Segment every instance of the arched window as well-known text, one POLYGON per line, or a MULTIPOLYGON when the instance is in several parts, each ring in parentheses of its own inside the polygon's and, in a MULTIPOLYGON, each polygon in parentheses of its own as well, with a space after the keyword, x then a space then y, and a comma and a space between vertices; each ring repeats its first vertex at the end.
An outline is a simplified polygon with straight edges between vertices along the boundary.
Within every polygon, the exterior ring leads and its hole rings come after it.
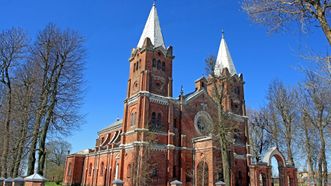
POLYGON ((165 71, 165 62, 162 62, 162 71, 165 71))
POLYGON ((235 94, 240 95, 240 88, 239 87, 235 87, 235 91, 234 89, 235 93, 235 94))
POLYGON ((197 177, 198 183, 197 181, 197 186, 208 186, 209 182, 209 174, 208 165, 206 161, 202 161, 198 164, 197 169, 197 173, 198 179, 197 177))
POLYGON ((156 65, 156 60, 154 58, 152 61, 152 67, 154 67, 155 69, 156 65))
POLYGON ((132 112, 130 118, 131 119, 130 122, 130 126, 134 126, 136 123, 136 112, 132 112))
POLYGON ((90 163, 89 167, 89 171, 88 175, 91 176, 92 174, 92 163, 90 163))
POLYGON ((100 171, 100 176, 103 176, 104 174, 104 162, 101 162, 100 171))
POLYGON ((67 175, 70 176, 71 176, 71 161, 68 166, 68 168, 67 175))
POLYGON ((157 62, 157 69, 160 70, 161 68, 161 61, 159 59, 157 62))
POLYGON ((138 70, 139 66, 139 61, 137 61, 136 66, 136 72, 138 70))
POLYGON ((156 114, 154 111, 152 114, 151 123, 153 127, 156 125, 156 114))
POLYGON ((157 127, 160 127, 161 125, 161 113, 158 113, 156 124, 157 127))
POLYGON ((131 164, 128 164, 127 171, 127 178, 130 178, 132 174, 130 173, 132 173, 132 169, 131 164))

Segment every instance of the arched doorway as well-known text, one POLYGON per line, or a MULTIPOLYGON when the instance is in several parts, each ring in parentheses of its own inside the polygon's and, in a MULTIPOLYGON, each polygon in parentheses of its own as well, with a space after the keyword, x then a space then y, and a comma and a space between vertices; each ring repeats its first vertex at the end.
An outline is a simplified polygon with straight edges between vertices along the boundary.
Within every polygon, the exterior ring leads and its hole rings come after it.
POLYGON ((270 149, 269 149, 265 155, 262 161, 268 164, 266 165, 270 167, 271 167, 271 185, 276 186, 281 186, 285 185, 286 177, 287 179, 286 172, 285 173, 284 170, 285 166, 286 166, 284 157, 279 150, 275 147, 274 147, 270 149))
POLYGON ((202 161, 198 164, 197 169, 197 186, 208 186, 209 181, 208 176, 209 178, 208 173, 208 165, 206 161, 202 161))
POLYGON ((271 159, 271 175, 272 181, 271 179, 272 186, 276 186, 280 185, 279 172, 279 165, 277 159, 273 156, 271 159))

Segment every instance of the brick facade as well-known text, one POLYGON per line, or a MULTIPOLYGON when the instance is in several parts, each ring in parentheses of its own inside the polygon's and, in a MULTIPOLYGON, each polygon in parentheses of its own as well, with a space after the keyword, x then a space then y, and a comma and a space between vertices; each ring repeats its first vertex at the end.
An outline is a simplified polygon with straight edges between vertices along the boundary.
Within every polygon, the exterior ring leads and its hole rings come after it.
POLYGON ((152 41, 147 37, 144 41, 142 46, 132 50, 129 61, 130 65, 130 70, 127 87, 127 96, 124 103, 123 119, 117 121, 99 132, 95 147, 91 149, 67 156, 63 185, 106 186, 110 186, 113 180, 118 179, 123 180, 125 186, 134 185, 138 182, 142 185, 164 186, 175 180, 181 181, 183 186, 204 185, 212 186, 217 182, 223 180, 221 161, 221 149, 217 139, 212 133, 213 126, 218 123, 218 110, 214 94, 215 86, 224 87, 224 99, 222 99, 222 106, 228 117, 221 124, 231 128, 233 141, 229 151, 231 159, 231 185, 235 186, 246 185, 250 182, 249 176, 255 176, 254 172, 260 171, 259 166, 255 171, 254 167, 250 167, 250 162, 247 158, 248 147, 247 122, 244 94, 244 80, 242 75, 230 74, 227 68, 224 68, 216 83, 212 83, 211 77, 203 77, 195 81, 195 91, 188 94, 181 93, 180 97, 173 97, 172 77, 174 56, 172 47, 154 46, 152 41))

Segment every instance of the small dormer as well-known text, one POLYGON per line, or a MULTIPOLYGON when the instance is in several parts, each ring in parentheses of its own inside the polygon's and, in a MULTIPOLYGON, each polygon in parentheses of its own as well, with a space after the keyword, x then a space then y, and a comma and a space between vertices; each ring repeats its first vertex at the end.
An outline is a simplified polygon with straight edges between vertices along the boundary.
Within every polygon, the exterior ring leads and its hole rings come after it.
POLYGON ((203 77, 199 78, 199 79, 195 81, 195 90, 198 91, 202 89, 205 89, 207 85, 207 81, 205 77, 203 77))

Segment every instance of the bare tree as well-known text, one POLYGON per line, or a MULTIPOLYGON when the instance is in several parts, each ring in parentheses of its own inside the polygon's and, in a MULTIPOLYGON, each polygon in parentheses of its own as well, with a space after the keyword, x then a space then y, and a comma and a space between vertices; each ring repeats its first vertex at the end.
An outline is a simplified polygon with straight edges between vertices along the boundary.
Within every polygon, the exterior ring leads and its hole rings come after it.
POLYGON ((19 174, 20 166, 25 153, 25 148, 29 138, 28 134, 31 123, 33 120, 33 114, 35 110, 35 96, 36 85, 35 81, 36 77, 34 71, 34 67, 29 65, 29 62, 18 69, 16 73, 16 78, 13 85, 14 91, 13 95, 14 101, 13 105, 15 109, 13 113, 14 118, 13 119, 16 124, 17 133, 14 147, 12 157, 11 176, 16 178, 19 174))
POLYGON ((272 144, 273 140, 272 136, 273 132, 272 128, 268 111, 266 108, 263 108, 257 111, 252 111, 248 112, 249 120, 249 129, 250 141, 252 156, 255 157, 256 162, 260 162, 262 160, 262 156, 264 152, 269 149, 272 144))
POLYGON ((3 84, 6 89, 6 107, 7 109, 5 113, 5 120, 4 122, 5 132, 3 136, 3 144, 1 165, 1 177, 7 177, 8 169, 7 165, 9 148, 9 142, 11 137, 10 130, 12 116, 12 76, 13 68, 23 59, 27 43, 26 42, 26 37, 24 33, 21 29, 16 29, 14 28, 9 30, 1 32, 0 35, 0 83, 3 84))
POLYGON ((278 126, 280 134, 284 137, 285 142, 288 161, 289 165, 294 165, 293 150, 293 141, 295 122, 297 115, 296 109, 297 101, 297 92, 293 89, 286 89, 282 83, 278 81, 273 81, 269 88, 268 96, 267 96, 269 101, 270 107, 274 110, 276 115, 274 117, 278 118, 279 125, 278 126))
POLYGON ((314 161, 314 155, 318 154, 318 148, 314 147, 320 145, 315 143, 318 141, 314 138, 314 135, 317 135, 313 127, 312 128, 312 124, 309 120, 308 114, 306 108, 305 110, 305 105, 302 105, 301 110, 301 122, 302 124, 300 125, 303 130, 304 141, 305 145, 304 148, 307 160, 307 166, 308 170, 309 182, 313 182, 315 180, 314 161))
POLYGON ((299 23, 302 27, 303 32, 306 25, 317 23, 321 28, 330 45, 331 43, 331 35, 330 20, 330 16, 331 0, 243 0, 242 7, 255 22, 266 25, 270 31, 275 31, 283 28, 287 25, 294 23, 299 23))
POLYGON ((68 31, 62 31, 54 25, 50 24, 39 34, 37 40, 32 48, 32 52, 31 59, 39 69, 40 78, 39 82, 40 86, 37 110, 35 116, 35 120, 33 129, 32 142, 30 148, 28 173, 33 174, 35 162, 35 154, 37 150, 37 143, 39 140, 38 157, 38 173, 43 174, 45 159, 45 145, 48 132, 51 127, 62 133, 68 133, 78 122, 80 118, 79 112, 80 104, 80 97, 82 89, 82 74, 84 54, 84 50, 82 46, 83 40, 76 32, 68 31))
POLYGON ((330 125, 331 117, 331 90, 328 83, 322 79, 321 77, 311 70, 306 70, 306 79, 304 83, 304 103, 305 107, 304 108, 305 120, 315 127, 318 132, 320 144, 318 164, 318 185, 327 185, 328 174, 326 152, 326 138, 325 133, 326 128, 330 125))
POLYGON ((68 150, 69 152, 71 148, 71 144, 66 141, 58 139, 54 140, 52 140, 47 143, 47 158, 48 162, 50 162, 60 166, 60 165, 64 165, 66 158, 67 154, 68 156, 68 150))
POLYGON ((75 127, 78 125, 82 117, 79 113, 79 109, 81 105, 82 80, 82 73, 83 65, 82 61, 84 57, 83 38, 76 33, 71 31, 63 31, 60 36, 57 47, 58 60, 56 65, 58 69, 52 82, 51 92, 44 125, 41 131, 41 134, 39 142, 39 161, 38 172, 42 173, 44 168, 45 160, 45 145, 48 132, 51 126, 59 132, 63 134, 68 133, 75 127))
POLYGON ((50 141, 46 143, 47 153, 47 157, 46 161, 47 163, 47 167, 45 167, 45 175, 50 179, 54 181, 59 182, 63 180, 64 170, 65 163, 66 157, 71 148, 71 144, 66 141, 59 139, 55 139, 50 141))

